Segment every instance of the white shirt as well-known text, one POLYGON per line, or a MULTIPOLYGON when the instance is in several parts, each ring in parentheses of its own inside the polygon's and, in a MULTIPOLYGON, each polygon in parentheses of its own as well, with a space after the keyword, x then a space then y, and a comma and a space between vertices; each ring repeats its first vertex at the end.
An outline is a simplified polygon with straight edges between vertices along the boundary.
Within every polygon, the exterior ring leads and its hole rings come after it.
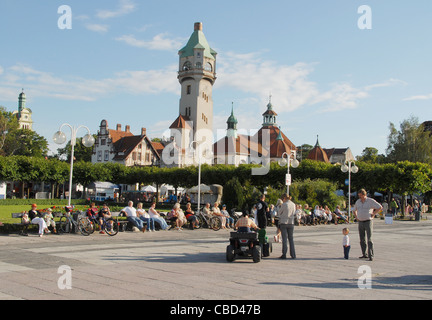
POLYGON ((371 198, 367 197, 363 203, 361 200, 362 199, 358 199, 355 204, 354 209, 357 213, 357 217, 359 221, 367 221, 372 219, 372 214, 374 209, 382 209, 382 207, 378 202, 371 198))
POLYGON ((130 206, 126 207, 125 208, 121 210, 125 212, 126 212, 127 216, 130 217, 137 217, 136 210, 134 207, 128 207, 130 206))
POLYGON ((349 246, 350 244, 350 240, 348 235, 344 235, 343 240, 343 246, 349 246))
POLYGON ((145 218, 150 218, 150 215, 143 209, 137 209, 136 211, 137 213, 145 218))
POLYGON ((149 214, 151 218, 155 218, 159 217, 159 216, 156 211, 157 210, 155 210, 152 208, 150 208, 148 214, 149 214))

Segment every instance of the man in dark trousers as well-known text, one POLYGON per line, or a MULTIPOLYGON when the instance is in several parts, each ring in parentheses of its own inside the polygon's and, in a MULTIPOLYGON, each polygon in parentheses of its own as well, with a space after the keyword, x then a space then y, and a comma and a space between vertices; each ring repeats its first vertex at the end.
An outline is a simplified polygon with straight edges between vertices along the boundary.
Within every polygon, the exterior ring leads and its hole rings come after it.
POLYGON ((269 208, 266 202, 265 201, 265 194, 261 195, 259 202, 257 204, 257 217, 258 227, 261 229, 265 229, 267 224, 267 213, 269 212, 269 208))
POLYGON ((296 259, 295 247, 294 242, 294 223, 296 207, 294 203, 291 201, 291 197, 287 194, 283 194, 282 199, 283 203, 278 212, 279 218, 279 227, 281 231, 282 239, 282 254, 281 259, 286 259, 288 251, 288 242, 289 244, 289 252, 292 259, 296 259))
POLYGON ((373 220, 376 214, 377 214, 382 210, 382 206, 378 202, 371 198, 367 197, 367 193, 365 189, 361 189, 358 193, 359 198, 356 202, 354 208, 354 213, 355 217, 358 222, 358 226, 362 255, 359 259, 368 258, 371 262, 374 257, 373 243, 372 239, 373 227, 373 220), (367 250, 367 256, 366 253, 366 248, 367 250))

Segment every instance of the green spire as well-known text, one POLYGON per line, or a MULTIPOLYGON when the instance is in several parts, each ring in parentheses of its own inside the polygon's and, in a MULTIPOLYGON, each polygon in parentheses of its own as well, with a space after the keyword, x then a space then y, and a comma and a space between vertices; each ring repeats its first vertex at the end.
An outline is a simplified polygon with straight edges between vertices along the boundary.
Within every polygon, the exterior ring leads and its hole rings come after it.
POLYGON ((26 104, 26 96, 24 92, 24 89, 22 89, 22 94, 21 92, 19 96, 19 100, 18 109, 20 115, 21 113, 21 111, 25 108, 26 104))
POLYGON ((186 57, 194 56, 194 49, 204 49, 204 56, 211 59, 215 60, 217 52, 210 47, 202 30, 202 23, 195 23, 194 31, 189 40, 186 46, 182 48, 179 52, 181 58, 186 57))
POLYGON ((281 128, 280 126, 279 128, 279 133, 276 139, 278 141, 283 141, 282 133, 281 128))
POLYGON ((235 116, 234 117, 233 101, 232 103, 232 111, 230 116, 227 121, 228 127, 228 129, 232 129, 236 130, 238 122, 235 116))

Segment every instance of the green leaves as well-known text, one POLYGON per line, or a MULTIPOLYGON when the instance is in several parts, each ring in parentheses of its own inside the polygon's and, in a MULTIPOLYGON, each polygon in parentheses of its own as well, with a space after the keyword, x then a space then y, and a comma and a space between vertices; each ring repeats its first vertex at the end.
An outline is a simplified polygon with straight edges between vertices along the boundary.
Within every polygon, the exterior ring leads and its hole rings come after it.
MULTIPOLYGON (((117 184, 169 184, 174 186, 188 188, 198 184, 198 167, 174 168, 142 167, 127 167, 117 163, 93 164, 88 162, 80 161, 74 163, 73 182, 86 186, 94 181, 108 181, 117 184)), ((432 168, 429 164, 408 161, 382 164, 358 161, 359 172, 351 175, 353 191, 364 188, 370 191, 389 191, 401 194, 423 193, 431 191, 432 168)), ((70 164, 56 159, 47 159, 39 157, 12 156, 8 157, 0 157, 0 181, 42 181, 58 183, 69 181, 70 164)), ((202 165, 202 183, 225 185, 234 178, 231 188, 233 190, 238 189, 239 185, 243 186, 250 185, 262 191, 266 187, 271 187, 275 189, 284 189, 287 167, 282 167, 275 163, 271 163, 269 174, 262 176, 251 176, 252 165, 231 166, 223 165, 210 166, 202 165)), ((340 165, 333 165, 310 160, 303 160, 298 168, 289 168, 294 182, 311 181, 318 179, 329 181, 337 188, 345 187, 344 182, 348 177, 347 173, 342 173, 340 165)), ((312 189, 306 192, 317 192, 312 189)), ((293 188, 290 192, 296 192, 293 188)))

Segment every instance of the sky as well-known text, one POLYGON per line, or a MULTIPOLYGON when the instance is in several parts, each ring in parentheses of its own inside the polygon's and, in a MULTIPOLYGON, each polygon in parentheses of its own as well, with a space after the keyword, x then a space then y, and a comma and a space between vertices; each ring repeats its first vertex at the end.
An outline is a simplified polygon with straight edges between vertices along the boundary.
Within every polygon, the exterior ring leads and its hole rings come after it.
MULTIPOLYGON (((53 144, 52 137, 64 122, 76 127, 84 124, 96 135, 101 120, 106 119, 110 128, 130 125, 132 133, 139 134, 144 126, 151 138, 162 137, 179 113, 180 85, 177 79, 179 52, 192 34, 195 22, 203 22, 203 31, 211 47, 217 51, 217 80, 213 89, 214 115, 214 130, 224 130, 233 105, 239 129, 252 132, 260 128, 270 95, 273 108, 278 114, 277 121, 282 130, 295 145, 315 145, 318 135, 320 144, 324 148, 350 148, 356 157, 367 147, 373 147, 385 154, 390 121, 397 126, 404 120, 414 116, 421 122, 431 120, 432 91, 431 58, 432 2, 428 0, 324 0, 214 1, 64 0, 58 1, 0 0, 0 104, 10 111, 18 110, 18 96, 23 88, 27 98, 27 105, 33 112, 34 130, 47 139, 53 153, 61 146, 53 144), (70 7, 70 13, 63 10, 63 5, 70 7)), ((77 136, 85 136, 86 130, 80 129, 77 136)), ((72 134, 64 129, 69 140, 72 134)))

